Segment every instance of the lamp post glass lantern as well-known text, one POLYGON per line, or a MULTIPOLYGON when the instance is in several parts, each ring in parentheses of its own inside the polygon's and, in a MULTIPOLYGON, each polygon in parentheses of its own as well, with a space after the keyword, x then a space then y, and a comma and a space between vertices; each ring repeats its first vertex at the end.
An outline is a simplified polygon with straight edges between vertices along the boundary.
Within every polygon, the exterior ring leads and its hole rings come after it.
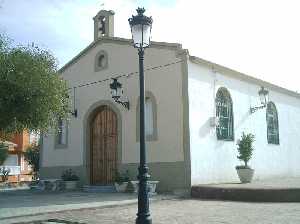
POLYGON ((117 78, 113 78, 112 80, 114 81, 110 84, 111 94, 111 95, 115 102, 120 104, 125 107, 125 108, 129 110, 129 101, 124 101, 120 100, 120 99, 123 94, 122 84, 119 82, 118 82, 117 78))
POLYGON ((138 211, 136 220, 136 224, 151 224, 152 222, 149 206, 149 197, 148 186, 147 182, 150 177, 148 173, 148 169, 146 161, 145 129, 145 91, 144 68, 144 49, 150 46, 150 42, 152 23, 153 22, 151 17, 147 17, 144 15, 145 9, 143 8, 139 8, 135 11, 139 14, 128 19, 131 29, 133 44, 134 48, 138 48, 139 64, 139 74, 140 96, 140 164, 138 170, 139 171, 138 178, 139 182, 138 203, 138 211))
POLYGON ((261 102, 261 104, 266 105, 268 101, 268 92, 269 94, 268 90, 264 89, 264 87, 261 87, 260 92, 259 90, 259 95, 261 102))
POLYGON ((135 11, 137 11, 138 15, 134 16, 128 20, 131 28, 131 30, 133 42, 134 47, 137 48, 143 49, 144 48, 149 47, 150 43, 151 34, 152 24, 153 21, 151 17, 147 17, 144 15, 145 9, 143 8, 139 8, 135 11))
POLYGON ((122 84, 118 82, 119 81, 115 78, 113 78, 113 82, 110 84, 111 94, 113 99, 117 100, 121 97, 122 91, 122 84))

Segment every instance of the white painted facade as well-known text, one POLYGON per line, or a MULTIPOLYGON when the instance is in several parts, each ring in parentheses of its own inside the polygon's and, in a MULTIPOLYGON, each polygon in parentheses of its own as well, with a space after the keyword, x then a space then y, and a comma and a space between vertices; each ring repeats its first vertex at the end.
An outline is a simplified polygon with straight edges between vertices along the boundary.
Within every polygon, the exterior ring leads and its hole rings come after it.
POLYGON ((254 146, 255 150, 252 158, 248 164, 255 170, 254 179, 263 179, 275 177, 287 177, 300 176, 300 165, 299 161, 300 155, 300 133, 299 129, 300 121, 300 97, 299 95, 267 83, 244 75, 216 65, 206 63, 200 59, 197 61, 192 58, 188 63, 189 122, 190 132, 191 174, 191 184, 235 182, 239 181, 236 173, 235 166, 242 163, 237 159, 237 141, 243 132, 255 134, 255 139, 254 146), (234 141, 229 141, 217 140, 216 132, 216 128, 210 125, 210 117, 215 117, 216 112, 215 103, 215 99, 217 91, 221 87, 225 87, 230 93, 233 103, 234 129, 234 141), (250 107, 256 106, 260 104, 258 92, 262 85, 269 90, 269 100, 273 102, 276 106, 278 114, 280 145, 268 144, 267 137, 266 108, 262 109, 250 115, 250 107))
MULTIPOLYGON (((298 129, 300 125, 300 94, 282 88, 192 56, 178 44, 152 42, 151 47, 145 50, 145 71, 146 91, 151 93, 156 100, 157 122, 157 138, 147 141, 147 158, 152 176, 161 182, 158 188, 165 190, 173 190, 177 188, 188 188, 195 184, 234 182, 238 181, 235 166, 241 164, 237 157, 237 147, 236 143, 242 132, 253 133, 256 137, 254 154, 249 164, 255 171, 255 179, 261 179, 270 178, 275 176, 284 177, 300 176, 300 145, 298 140, 300 136, 298 129), (215 98, 217 91, 220 87, 225 87, 230 93, 233 103, 234 125, 234 141, 227 141, 217 140, 216 127, 211 127, 210 118, 215 116, 215 98), (266 108, 259 110, 251 115, 249 111, 251 106, 256 106, 260 104, 258 92, 262 85, 269 91, 269 99, 276 105, 279 121, 279 133, 280 145, 268 144, 267 139, 266 108)), ((89 183, 89 147, 88 124, 90 115, 101 105, 109 105, 119 115, 118 150, 118 167, 129 168, 136 172, 139 161, 139 143, 137 139, 138 101, 139 93, 138 70, 138 51, 131 46, 131 40, 107 36, 98 38, 90 45, 60 70, 61 75, 67 82, 70 88, 76 87, 75 106, 78 112, 78 117, 70 117, 68 124, 67 139, 65 147, 56 147, 55 142, 55 132, 51 131, 43 136, 43 144, 41 162, 41 171, 42 177, 60 177, 62 170, 69 168, 77 169, 85 183, 89 183), (130 103, 130 111, 113 101, 110 88, 111 78, 122 76, 119 80, 123 85, 124 93, 130 103), (108 65, 101 69, 95 69, 95 61, 100 52, 105 52, 107 57, 103 63, 108 65), (97 82, 91 85, 85 86, 80 85, 97 82)))
MULTIPOLYGON (((130 40, 117 38, 104 37, 94 42, 92 46, 76 60, 62 70, 62 76, 71 87, 100 80, 107 80, 90 86, 76 88, 75 106, 78 112, 77 118, 71 116, 68 123, 67 142, 66 147, 55 147, 55 131, 51 131, 44 136, 41 163, 42 177, 52 177, 59 178, 63 169, 83 167, 84 171, 81 178, 87 185, 89 181, 88 167, 90 162, 87 154, 91 148, 86 144, 89 140, 88 134, 88 121, 90 114, 97 108, 93 108, 95 104, 112 105, 120 115, 121 124, 118 139, 121 153, 118 152, 118 167, 137 167, 131 172, 132 178, 136 178, 139 159, 139 141, 137 141, 137 125, 139 88, 138 69, 138 59, 137 50, 131 46, 130 40), (134 75, 125 76, 117 80, 123 84, 124 94, 130 102, 130 110, 125 109, 122 105, 115 103, 111 96, 110 83, 112 82, 111 78, 132 73, 134 75), (100 51, 105 51, 108 56, 108 65, 106 69, 98 71, 94 69, 96 55, 100 51)), ((162 173, 168 173, 171 166, 185 163, 183 141, 183 114, 182 91, 182 62, 173 64, 181 60, 177 55, 181 47, 176 44, 155 43, 145 53, 145 78, 146 92, 150 92, 155 98, 157 118, 157 138, 146 142, 147 150, 147 160, 150 167, 155 166, 156 170, 151 170, 152 177, 161 179, 162 173), (160 173, 159 166, 165 166, 164 170, 160 173)), ((169 190, 167 184, 162 180, 163 189, 169 190)), ((179 179, 185 178, 183 168, 179 179)), ((167 178, 172 179, 171 175, 167 178)))
MULTIPOLYGON (((136 140, 136 111, 139 93, 138 82, 138 75, 133 75, 127 78, 120 78, 119 81, 123 83, 124 95, 128 96, 130 107, 129 111, 120 105, 114 102, 111 96, 109 85, 111 80, 106 81, 101 83, 76 89, 76 100, 75 104, 78 111, 78 118, 71 117, 69 124, 68 143, 67 148, 61 149, 55 149, 54 142, 55 142, 54 133, 48 134, 43 143, 52 149, 43 151, 43 166, 56 166, 67 165, 74 166, 83 164, 84 144, 84 124, 89 108, 95 103, 99 101, 109 101, 115 104, 122 116, 122 163, 137 163, 139 160, 139 144, 136 140)), ((180 64, 175 65, 152 71, 146 71, 145 75, 146 79, 146 91, 150 91, 155 97, 157 102, 158 126, 158 140, 147 142, 149 162, 170 162, 183 161, 182 138, 177 138, 182 135, 182 111, 181 94, 181 73, 180 64), (169 89, 164 88, 166 83, 175 88, 169 89), (174 124, 171 130, 169 124, 174 124)), ((109 79, 119 74, 127 74, 138 71, 137 51, 129 44, 121 44, 101 43, 92 49, 89 53, 81 57, 80 60, 69 67, 63 73, 63 78, 67 80, 70 87, 99 80, 109 79), (108 52, 108 69, 97 72, 94 71, 94 64, 95 56, 100 49, 108 52)), ((149 68, 170 63, 179 60, 176 56, 176 51, 156 48, 151 48, 146 50, 145 59, 145 68, 149 68)))

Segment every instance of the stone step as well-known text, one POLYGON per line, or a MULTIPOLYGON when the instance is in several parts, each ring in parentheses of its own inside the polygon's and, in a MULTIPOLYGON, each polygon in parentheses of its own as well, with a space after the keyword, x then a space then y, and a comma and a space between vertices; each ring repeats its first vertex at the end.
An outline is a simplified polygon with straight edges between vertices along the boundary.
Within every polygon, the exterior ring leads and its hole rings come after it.
POLYGON ((206 199, 223 200, 237 201, 258 202, 300 202, 300 186, 297 188, 285 188, 263 187, 252 188, 238 187, 226 187, 198 185, 199 186, 192 186, 191 193, 192 198, 206 199))
POLYGON ((83 187, 83 191, 87 192, 108 193, 112 193, 116 192, 115 186, 113 185, 84 185, 83 187))

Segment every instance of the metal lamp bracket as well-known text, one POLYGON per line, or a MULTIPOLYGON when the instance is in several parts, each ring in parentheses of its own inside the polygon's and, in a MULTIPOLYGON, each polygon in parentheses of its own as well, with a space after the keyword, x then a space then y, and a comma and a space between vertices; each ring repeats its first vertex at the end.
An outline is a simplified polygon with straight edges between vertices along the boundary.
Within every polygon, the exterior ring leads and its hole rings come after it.
POLYGON ((250 107, 250 112, 251 114, 256 112, 257 110, 262 109, 266 107, 266 105, 260 105, 262 106, 250 107))
POLYGON ((121 101, 117 99, 114 99, 115 102, 122 105, 124 107, 128 110, 130 109, 130 105, 129 101, 121 101))

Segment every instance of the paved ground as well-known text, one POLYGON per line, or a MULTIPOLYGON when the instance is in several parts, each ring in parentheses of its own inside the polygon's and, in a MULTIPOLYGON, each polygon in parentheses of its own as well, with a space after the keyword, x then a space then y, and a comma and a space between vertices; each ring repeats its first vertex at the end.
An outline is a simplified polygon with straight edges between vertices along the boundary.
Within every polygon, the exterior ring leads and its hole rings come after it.
MULTIPOLYGON (((33 192, 26 190, 19 191, 14 191, 0 192, 0 224, 13 224, 17 223, 28 224, 47 224, 61 223, 74 224, 94 224, 98 223, 105 224, 120 223, 125 224, 134 222, 136 216, 137 206, 136 194, 102 193, 68 192, 59 193, 43 192, 33 192), (46 222, 50 219, 56 219, 56 222, 46 222)), ((253 203, 221 201, 210 201, 190 199, 181 199, 168 196, 155 196, 151 202, 151 210, 154 224, 160 223, 171 224, 239 224, 300 224, 300 203, 253 203)), ((244 185, 236 184, 243 187, 275 187, 280 188, 286 186, 292 188, 300 186, 300 178, 296 179, 289 179, 271 180, 244 185)))
MULTIPOLYGON (((234 202, 212 201, 206 201, 187 199, 169 199, 156 201, 151 203, 151 211, 154 224, 162 223, 167 224, 254 224, 296 224, 300 223, 300 203, 248 203, 234 202)), ((21 217, 12 219, 0 220, 0 224, 25 223, 59 223, 59 222, 33 222, 33 220, 40 220, 57 219, 62 223, 66 223, 103 224, 107 224, 120 223, 125 224, 134 223, 137 208, 135 204, 107 208, 93 209, 83 209, 75 211, 71 211, 33 216, 21 217), (67 221, 69 222, 62 222, 62 220, 67 221)))
MULTIPOLYGON (((23 191, 18 191, 0 192, 0 221, 7 218, 12 217, 28 215, 32 215, 40 213, 57 212, 57 211, 72 210, 84 208, 106 207, 110 206, 130 204, 137 202, 137 194, 111 193, 89 193, 80 191, 72 192, 33 192, 29 190, 25 190, 23 191)), ((166 198, 174 198, 174 196, 168 195, 157 195, 152 198, 152 200, 160 200, 166 198)))

